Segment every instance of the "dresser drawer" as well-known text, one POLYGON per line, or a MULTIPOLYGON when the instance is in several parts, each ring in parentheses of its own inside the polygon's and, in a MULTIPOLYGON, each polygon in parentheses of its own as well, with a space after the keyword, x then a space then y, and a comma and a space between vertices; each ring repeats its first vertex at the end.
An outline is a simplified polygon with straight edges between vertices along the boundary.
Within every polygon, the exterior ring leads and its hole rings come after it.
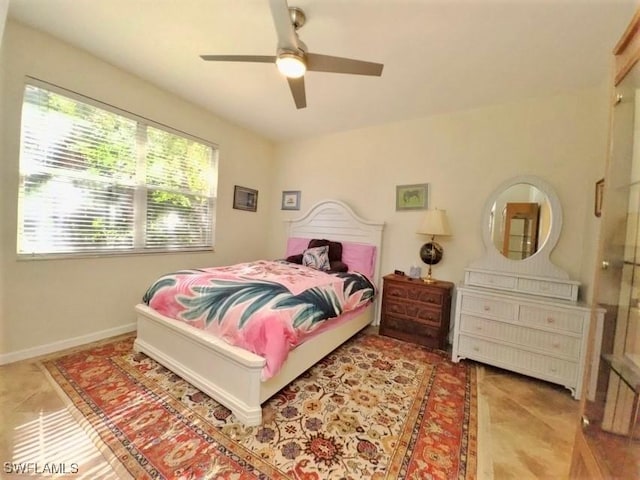
POLYGON ((556 282, 546 280, 542 280, 523 278, 519 278, 517 284, 517 290, 525 293, 534 294, 566 299, 574 299, 574 288, 573 284, 556 282))
POLYGON ((395 298, 417 301, 428 304, 439 305, 443 305, 443 294, 439 291, 435 290, 431 290, 422 285, 394 284, 396 283, 389 282, 384 285, 385 293, 384 291, 384 296, 390 299, 395 298))
POLYGON ((464 312, 506 320, 515 320, 516 318, 517 305, 513 303, 496 299, 471 295, 462 292, 461 305, 461 311, 464 312))
POLYGON ((460 323, 461 332, 474 336, 480 336, 540 350, 556 356, 578 361, 580 356, 581 342, 580 338, 537 329, 528 328, 520 326, 465 314, 461 314, 460 323))
POLYGON ((558 278, 535 276, 513 272, 504 272, 478 269, 465 269, 465 284, 470 286, 485 287, 498 290, 502 290, 512 293, 523 293, 529 295, 533 295, 560 299, 565 300, 577 301, 579 287, 580 283, 562 278, 558 278))
POLYGON ((434 308, 429 308, 422 304, 415 302, 407 302, 395 301, 389 298, 384 305, 384 313, 398 316, 402 316, 411 319, 416 319, 436 327, 441 325, 442 311, 434 305, 434 308))
POLYGON ((460 356, 470 358, 530 375, 551 380, 569 386, 576 387, 577 381, 578 363, 527 351, 482 339, 470 337, 463 334, 459 339, 460 356))
POLYGON ((572 332, 578 334, 582 334, 585 321, 585 314, 578 311, 555 309, 540 306, 522 305, 520 307, 518 320, 521 324, 549 328, 561 331, 572 332))
POLYGON ((508 290, 513 290, 516 286, 516 278, 512 276, 507 276, 496 273, 488 273, 473 271, 468 271, 467 283, 471 285, 475 285, 508 290))

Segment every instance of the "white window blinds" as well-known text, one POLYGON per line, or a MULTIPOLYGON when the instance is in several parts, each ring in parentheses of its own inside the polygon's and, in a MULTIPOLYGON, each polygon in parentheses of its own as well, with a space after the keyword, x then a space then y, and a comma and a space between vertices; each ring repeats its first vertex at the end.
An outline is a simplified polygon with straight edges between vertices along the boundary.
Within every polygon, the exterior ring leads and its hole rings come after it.
POLYGON ((28 84, 25 88, 22 117, 20 171, 18 253, 24 255, 81 254, 209 249, 213 246, 215 195, 217 180, 217 150, 211 145, 94 101, 52 87, 28 84))

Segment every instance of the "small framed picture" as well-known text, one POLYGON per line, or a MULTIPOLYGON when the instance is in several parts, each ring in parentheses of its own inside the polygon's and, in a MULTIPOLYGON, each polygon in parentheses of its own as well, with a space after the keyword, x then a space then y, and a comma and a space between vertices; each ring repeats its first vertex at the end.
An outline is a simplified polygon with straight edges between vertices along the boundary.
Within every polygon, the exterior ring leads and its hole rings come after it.
POLYGON ((253 189, 236 185, 234 188, 234 193, 233 208, 236 209, 255 212, 257 211, 258 191, 253 189))
POLYGON ((412 184, 410 185, 400 185, 396 186, 396 211, 407 210, 423 210, 428 208, 428 184, 412 184))
POLYGON ((603 199, 604 183, 604 178, 603 178, 596 182, 595 187, 594 213, 596 217, 600 217, 602 212, 603 199))
POLYGON ((411 266, 410 269, 409 277, 415 279, 419 279, 421 276, 422 271, 421 267, 417 266, 411 266))
POLYGON ((300 205, 301 191, 282 191, 282 199, 281 210, 300 210, 300 205))

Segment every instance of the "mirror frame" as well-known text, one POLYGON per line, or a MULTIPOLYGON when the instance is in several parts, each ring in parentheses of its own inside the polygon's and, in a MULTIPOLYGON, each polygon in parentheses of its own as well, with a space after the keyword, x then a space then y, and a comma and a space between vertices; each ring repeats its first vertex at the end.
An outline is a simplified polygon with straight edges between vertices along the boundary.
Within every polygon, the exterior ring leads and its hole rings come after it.
POLYGON ((525 175, 514 177, 505 181, 498 186, 485 202, 482 212, 482 236, 485 249, 485 257, 475 262, 470 267, 475 268, 544 277, 551 277, 565 279, 569 278, 567 273, 552 263, 549 258, 559 239, 561 233, 563 221, 563 214, 559 199, 554 189, 544 180, 536 176, 525 175), (529 184, 537 188, 546 195, 550 205, 551 217, 551 223, 547 238, 534 254, 524 259, 515 260, 504 257, 496 248, 492 241, 489 220, 492 208, 498 199, 508 188, 523 183, 529 184))

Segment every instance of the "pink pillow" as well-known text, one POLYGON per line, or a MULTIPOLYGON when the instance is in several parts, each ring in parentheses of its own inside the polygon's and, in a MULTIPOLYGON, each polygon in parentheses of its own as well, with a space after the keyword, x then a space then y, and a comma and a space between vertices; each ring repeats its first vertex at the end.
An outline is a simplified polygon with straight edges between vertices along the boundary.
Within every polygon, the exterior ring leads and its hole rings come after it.
POLYGON ((353 271, 362 273, 372 280, 374 277, 376 254, 376 248, 374 245, 355 243, 348 243, 346 241, 343 245, 342 261, 348 265, 349 271, 353 271))
POLYGON ((306 250, 308 246, 310 239, 306 238, 294 237, 289 237, 287 243, 287 248, 285 258, 294 255, 303 254, 304 250, 306 250))
MULTIPOLYGON (((366 244, 346 242, 341 242, 343 246, 342 261, 348 266, 349 270, 365 274, 368 278, 373 279, 375 269, 376 251, 376 247, 372 245, 366 244)), ((287 248, 285 257, 302 253, 306 250, 310 239, 297 237, 290 237, 287 242, 287 248)))

